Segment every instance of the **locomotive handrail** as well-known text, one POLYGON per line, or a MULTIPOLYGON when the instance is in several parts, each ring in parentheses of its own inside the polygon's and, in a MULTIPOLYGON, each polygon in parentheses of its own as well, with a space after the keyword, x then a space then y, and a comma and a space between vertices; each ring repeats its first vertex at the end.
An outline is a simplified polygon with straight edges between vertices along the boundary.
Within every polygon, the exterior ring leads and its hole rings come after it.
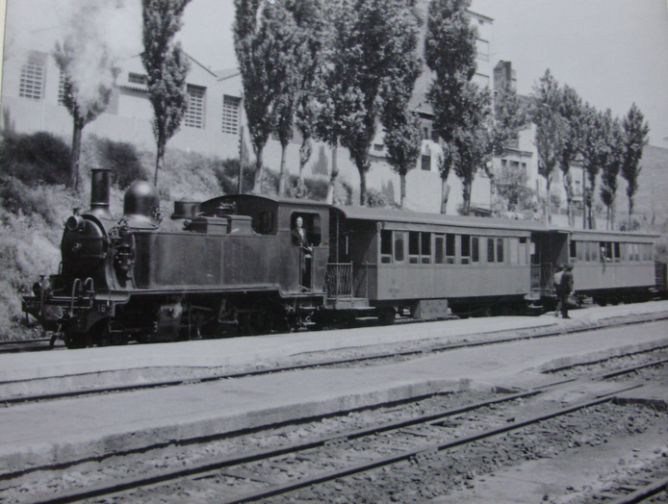
POLYGON ((71 318, 74 314, 74 308, 75 296, 78 291, 78 287, 80 288, 81 284, 81 280, 78 278, 76 278, 73 283, 71 294, 70 303, 69 315, 71 318))
POLYGON ((353 269, 353 262, 348 263, 328 263, 325 281, 325 287, 328 297, 332 298, 347 297, 352 297, 353 295, 352 273, 353 269))

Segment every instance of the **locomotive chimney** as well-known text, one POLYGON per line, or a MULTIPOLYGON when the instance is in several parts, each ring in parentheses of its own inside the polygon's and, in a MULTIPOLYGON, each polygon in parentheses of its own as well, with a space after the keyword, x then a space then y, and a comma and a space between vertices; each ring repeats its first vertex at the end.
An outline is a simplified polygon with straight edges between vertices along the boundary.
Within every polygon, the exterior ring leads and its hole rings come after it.
POLYGON ((110 205, 110 169, 104 168, 91 168, 91 207, 88 213, 100 218, 111 219, 111 214, 109 209, 110 205))

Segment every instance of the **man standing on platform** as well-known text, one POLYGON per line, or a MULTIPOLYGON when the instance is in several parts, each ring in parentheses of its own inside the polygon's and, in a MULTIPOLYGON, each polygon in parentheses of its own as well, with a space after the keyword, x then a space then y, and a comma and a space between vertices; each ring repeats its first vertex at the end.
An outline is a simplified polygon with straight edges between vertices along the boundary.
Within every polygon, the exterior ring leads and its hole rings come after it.
POLYGON ((572 271, 574 267, 570 264, 566 264, 557 292, 559 297, 560 307, 563 319, 567 319, 570 318, 568 314, 568 301, 570 296, 573 291, 574 283, 574 279, 572 271))

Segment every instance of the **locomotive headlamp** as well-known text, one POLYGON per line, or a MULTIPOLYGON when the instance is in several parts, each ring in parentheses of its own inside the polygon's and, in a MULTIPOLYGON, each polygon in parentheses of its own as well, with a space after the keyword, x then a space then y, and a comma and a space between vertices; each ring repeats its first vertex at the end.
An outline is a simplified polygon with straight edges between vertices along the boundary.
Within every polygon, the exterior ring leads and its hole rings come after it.
POLYGON ((83 229, 84 224, 84 220, 78 215, 72 215, 67 219, 66 224, 67 229, 71 231, 75 231, 81 229, 83 229))

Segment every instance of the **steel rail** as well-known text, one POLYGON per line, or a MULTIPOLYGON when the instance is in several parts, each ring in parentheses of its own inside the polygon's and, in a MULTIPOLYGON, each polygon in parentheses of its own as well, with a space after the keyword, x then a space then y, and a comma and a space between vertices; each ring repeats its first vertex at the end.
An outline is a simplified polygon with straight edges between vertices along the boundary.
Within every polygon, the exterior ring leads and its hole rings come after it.
POLYGON ((631 373, 638 370, 663 364, 668 363, 668 358, 648 363, 621 369, 601 375, 603 379, 607 379, 622 375, 631 373))
POLYGON ((608 504, 634 504, 643 501, 668 488, 668 477, 665 478, 660 479, 629 494, 614 500, 609 501, 608 504))
MULTIPOLYGON (((428 349, 419 349, 401 352, 390 352, 345 359, 335 359, 311 363, 292 365, 260 370, 222 374, 198 378, 191 378, 99 388, 83 389, 72 391, 11 397, 0 397, 0 404, 13 404, 60 399, 73 397, 139 390, 143 390, 217 381, 228 379, 250 377, 276 373, 347 364, 430 353, 435 353, 459 349, 550 337, 594 330, 607 329, 627 325, 651 323, 663 320, 668 320, 668 316, 646 321, 634 321, 615 324, 553 331, 541 334, 474 342, 464 342, 450 344, 428 349)), ((1 381, 0 385, 19 383, 26 383, 33 380, 1 381)), ((84 376, 89 373, 52 377, 57 379, 84 376)), ((666 346, 662 345, 635 353, 645 353, 663 348, 666 346)), ((557 372, 576 366, 569 366, 551 371, 557 372)), ((583 363, 577 365, 584 365, 592 363, 583 363)), ((506 330, 494 332, 506 332, 506 330)))

